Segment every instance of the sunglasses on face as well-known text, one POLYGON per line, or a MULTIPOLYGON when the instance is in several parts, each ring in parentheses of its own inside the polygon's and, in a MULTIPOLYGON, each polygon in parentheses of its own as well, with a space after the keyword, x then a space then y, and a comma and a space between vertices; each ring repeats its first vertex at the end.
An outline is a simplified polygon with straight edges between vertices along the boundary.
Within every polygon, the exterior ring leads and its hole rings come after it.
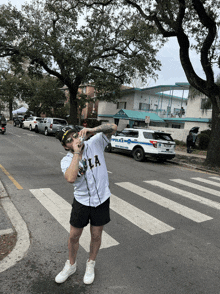
POLYGON ((73 136, 66 139, 66 143, 71 143, 73 141, 73 137, 74 139, 78 138, 78 133, 76 133, 72 135, 73 136))

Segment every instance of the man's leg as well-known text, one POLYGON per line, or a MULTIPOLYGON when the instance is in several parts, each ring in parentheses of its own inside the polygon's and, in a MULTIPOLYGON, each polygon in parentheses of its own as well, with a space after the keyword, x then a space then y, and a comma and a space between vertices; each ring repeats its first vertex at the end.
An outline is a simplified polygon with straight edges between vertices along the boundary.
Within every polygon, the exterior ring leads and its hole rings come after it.
POLYGON ((95 261, 97 255, 100 247, 101 245, 101 240, 103 228, 105 226, 90 226, 91 238, 90 249, 90 253, 89 260, 91 260, 95 261))
POLYGON ((85 284, 90 284, 94 281, 95 275, 95 270, 94 272, 95 264, 95 260, 98 253, 99 249, 101 245, 101 240, 103 228, 103 226, 90 226, 91 235, 90 252, 89 259, 87 260, 86 267, 86 271, 84 276, 84 280, 83 280, 85 284))
POLYGON ((55 280, 57 283, 61 283, 65 282, 67 278, 71 275, 75 273, 77 265, 76 261, 76 257, 79 246, 79 239, 82 233, 83 229, 84 228, 76 228, 70 225, 70 234, 68 243, 69 255, 69 260, 67 260, 63 269, 55 278, 55 280))
POLYGON ((68 242, 69 256, 70 264, 73 265, 75 263, 78 249, 79 247, 79 240, 83 230, 83 228, 77 228, 70 225, 70 234, 68 242))

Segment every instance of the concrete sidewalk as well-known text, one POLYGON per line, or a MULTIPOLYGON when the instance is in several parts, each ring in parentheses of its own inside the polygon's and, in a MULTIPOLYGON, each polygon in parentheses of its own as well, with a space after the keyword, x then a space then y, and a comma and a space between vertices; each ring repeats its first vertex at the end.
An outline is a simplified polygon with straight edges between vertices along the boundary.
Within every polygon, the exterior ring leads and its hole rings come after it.
POLYGON ((14 265, 23 258, 27 251, 30 245, 30 238, 27 226, 23 219, 16 208, 12 202, 3 185, 0 180, 0 238, 1 238, 7 235, 16 234, 17 236, 16 242, 14 247, 12 251, 4 258, 0 262, 0 273, 6 270, 14 265))

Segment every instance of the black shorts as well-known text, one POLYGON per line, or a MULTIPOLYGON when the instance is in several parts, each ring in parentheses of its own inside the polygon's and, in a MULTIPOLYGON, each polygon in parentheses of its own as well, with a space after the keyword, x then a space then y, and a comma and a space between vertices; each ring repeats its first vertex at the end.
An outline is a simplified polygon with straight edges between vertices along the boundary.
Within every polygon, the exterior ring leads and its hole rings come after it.
POLYGON ((110 202, 110 198, 108 198, 105 202, 100 205, 96 207, 85 206, 74 199, 72 206, 72 209, 70 219, 70 224, 74 227, 78 228, 82 228, 86 226, 89 222, 90 221, 91 226, 103 226, 109 222, 110 220, 110 211, 109 206, 110 202))

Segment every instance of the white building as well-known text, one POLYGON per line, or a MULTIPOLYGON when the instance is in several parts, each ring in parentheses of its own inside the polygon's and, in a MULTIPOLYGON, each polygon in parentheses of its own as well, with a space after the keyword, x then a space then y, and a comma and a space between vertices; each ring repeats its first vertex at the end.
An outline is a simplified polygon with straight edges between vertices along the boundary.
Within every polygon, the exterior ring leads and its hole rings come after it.
POLYGON ((152 129, 159 129, 171 133, 174 139, 185 141, 190 129, 193 127, 200 127, 199 131, 201 131, 209 128, 211 116, 211 109, 204 113, 203 112, 201 107, 204 100, 208 98, 201 94, 192 99, 184 98, 184 92, 186 90, 188 94, 190 85, 187 83, 177 83, 174 85, 167 85, 151 87, 142 89, 136 88, 130 88, 122 91, 122 96, 116 104, 102 101, 99 102, 98 111, 98 120, 106 121, 115 123, 118 125, 118 129, 122 129, 127 126, 143 126, 152 129), (173 94, 174 90, 180 92, 181 96, 174 96, 173 94), (150 123, 146 125, 145 120, 146 116, 150 118, 150 123), (141 116, 138 113, 143 112, 141 116))
POLYGON ((155 126, 166 127, 167 123, 165 119, 169 118, 180 117, 184 117, 185 115, 187 104, 187 98, 173 95, 173 91, 181 91, 183 95, 186 89, 188 92, 189 84, 187 83, 177 83, 174 85, 169 85, 150 87, 142 89, 136 88, 130 88, 122 90, 122 96, 116 104, 102 101, 99 102, 98 111, 98 120, 113 122, 117 124, 121 127, 128 124, 131 126, 136 125, 141 126, 145 126, 145 121, 142 117, 142 120, 136 120, 134 116, 129 118, 129 117, 126 118, 126 122, 121 122, 119 117, 114 116, 122 109, 131 110, 139 112, 145 112, 147 116, 151 114, 155 114, 150 121, 150 126, 155 126), (157 116, 162 119, 159 120, 155 117, 157 116), (163 92, 170 92, 168 94, 163 92))

